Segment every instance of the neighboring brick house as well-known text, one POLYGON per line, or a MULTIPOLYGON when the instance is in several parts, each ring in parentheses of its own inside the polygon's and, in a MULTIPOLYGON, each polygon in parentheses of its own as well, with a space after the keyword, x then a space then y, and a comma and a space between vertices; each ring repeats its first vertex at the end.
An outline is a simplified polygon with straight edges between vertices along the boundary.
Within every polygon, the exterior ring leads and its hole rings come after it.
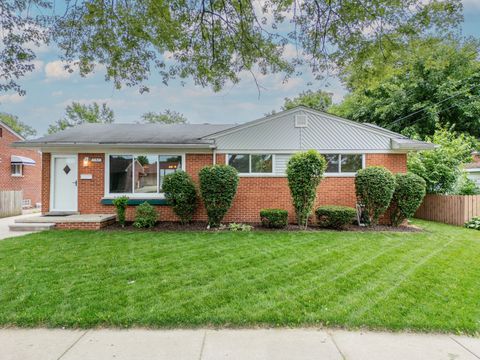
POLYGON ((475 182, 476 186, 480 188, 480 152, 476 151, 472 153, 472 162, 468 163, 464 165, 464 170, 466 173, 468 178, 473 181, 475 182))
POLYGON ((23 190, 24 207, 40 205, 41 201, 41 153, 37 150, 21 149, 12 147, 12 143, 25 140, 23 137, 14 131, 0 120, 0 191, 5 190, 23 190))
MULTIPOLYGON (((299 107, 241 125, 186 124, 182 125, 140 124, 88 124, 17 145, 43 150, 43 171, 42 186, 43 212, 78 212, 82 214, 96 214, 115 213, 111 199, 126 194, 130 199, 127 217, 133 219, 135 206, 145 201, 157 206, 160 220, 178 220, 164 199, 161 187, 164 175, 180 169, 186 171, 198 184, 198 172, 202 167, 213 164, 230 164, 239 170, 240 184, 233 204, 224 221, 258 222, 260 209, 275 207, 289 210, 290 220, 294 222, 294 213, 285 173, 286 165, 291 154, 307 149, 315 149, 324 154, 328 161, 328 168, 318 190, 317 204, 331 204, 352 206, 356 205, 354 179, 357 169, 375 165, 384 166, 394 172, 406 172, 406 157, 408 151, 431 148, 432 144, 411 140, 399 134, 368 124, 361 124, 303 107, 299 107)), ((195 220, 206 220, 206 212, 201 204, 195 216, 195 220)))

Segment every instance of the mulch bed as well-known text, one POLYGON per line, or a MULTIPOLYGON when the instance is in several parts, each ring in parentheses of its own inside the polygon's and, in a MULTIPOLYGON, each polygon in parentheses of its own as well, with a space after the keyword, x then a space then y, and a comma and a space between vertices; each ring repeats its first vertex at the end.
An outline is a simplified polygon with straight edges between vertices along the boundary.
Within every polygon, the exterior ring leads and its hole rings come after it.
MULTIPOLYGON (((127 223, 125 227, 121 227, 118 223, 113 224, 102 229, 105 231, 116 231, 120 230, 129 231, 149 231, 153 232, 160 231, 173 231, 177 232, 192 231, 228 231, 228 228, 222 230, 216 229, 207 229, 207 223, 198 221, 183 225, 178 222, 158 222, 154 228, 148 229, 139 229, 133 226, 131 222, 127 223)), ((414 225, 404 225, 397 227, 383 225, 379 225, 374 227, 366 227, 355 225, 350 225, 341 230, 333 230, 333 231, 366 232, 391 231, 396 232, 420 232, 424 230, 414 225)), ((253 226, 253 231, 291 232, 296 231, 305 231, 300 227, 298 225, 290 224, 284 229, 273 229, 264 227, 259 223, 248 223, 253 226)), ((315 225, 310 225, 306 231, 331 231, 332 229, 321 228, 315 225)))

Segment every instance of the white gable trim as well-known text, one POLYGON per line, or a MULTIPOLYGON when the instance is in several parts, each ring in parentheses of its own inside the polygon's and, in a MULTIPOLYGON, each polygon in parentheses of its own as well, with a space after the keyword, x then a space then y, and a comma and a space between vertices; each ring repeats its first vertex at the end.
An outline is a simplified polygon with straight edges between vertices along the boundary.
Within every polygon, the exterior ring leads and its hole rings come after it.
POLYGON ((2 121, 0 121, 0 125, 15 136, 19 138, 20 140, 24 141, 25 139, 25 138, 11 128, 2 121))
POLYGON ((297 106, 297 107, 287 110, 255 120, 242 124, 232 128, 205 136, 201 139, 214 139, 222 136, 240 131, 266 122, 271 121, 283 116, 296 113, 302 111, 315 115, 323 116, 331 120, 341 122, 350 126, 353 126, 377 135, 383 136, 390 139, 394 137, 394 133, 400 138, 407 138, 399 134, 395 133, 386 129, 376 128, 346 119, 324 112, 312 109, 302 106, 297 106))

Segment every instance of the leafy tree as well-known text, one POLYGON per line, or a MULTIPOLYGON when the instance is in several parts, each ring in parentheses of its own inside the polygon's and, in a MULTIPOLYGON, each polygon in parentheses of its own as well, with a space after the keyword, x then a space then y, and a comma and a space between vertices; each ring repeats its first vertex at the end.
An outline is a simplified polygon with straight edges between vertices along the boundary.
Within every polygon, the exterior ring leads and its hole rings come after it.
POLYGON ((312 91, 311 89, 306 91, 302 92, 296 97, 292 99, 286 97, 282 110, 287 110, 295 107, 301 105, 306 106, 313 109, 321 111, 326 111, 332 104, 332 98, 333 94, 322 90, 312 91))
POLYGON ((447 33, 462 20, 462 3, 458 0, 419 1, 413 0, 336 1, 326 0, 263 0, 261 7, 255 2, 243 0, 229 1, 132 0, 108 2, 101 0, 80 0, 66 6, 53 6, 53 0, 0 0, 2 34, 7 34, 0 64, 4 67, 0 73, 10 89, 17 89, 16 79, 28 70, 35 53, 26 51, 29 41, 41 41, 51 33, 65 60, 78 62, 82 75, 91 72, 96 64, 106 65, 106 79, 113 80, 116 86, 143 84, 154 70, 158 71, 165 84, 174 78, 193 78, 195 83, 219 89, 228 82, 238 83, 242 72, 251 73, 284 72, 287 76, 293 73, 297 65, 306 64, 319 76, 326 70, 343 67, 372 50, 381 52, 388 46, 400 46, 410 37, 434 31, 447 33), (294 41, 301 55, 291 61, 283 57, 284 46, 294 41), (36 34, 39 24, 45 31, 45 35, 36 34))
POLYGON ((315 150, 308 150, 310 151, 296 153, 289 159, 286 172, 289 186, 296 214, 298 225, 307 228, 309 218, 312 213, 316 195, 317 188, 321 181, 326 167, 326 159, 315 150))
POLYGON ((20 121, 18 117, 14 115, 6 113, 0 113, 0 121, 7 125, 9 127, 23 137, 26 138, 33 136, 35 136, 37 132, 34 128, 20 121))
POLYGON ((461 165, 471 161, 471 154, 477 147, 477 142, 474 137, 464 134, 459 134, 444 128, 438 128, 432 137, 428 137, 425 139, 439 146, 433 150, 423 151, 409 154, 408 159, 408 170, 423 178, 426 182, 426 189, 427 193, 443 194, 452 192, 458 179, 461 174, 461 165))
POLYGON ((72 102, 72 104, 67 106, 65 112, 65 116, 49 126, 48 131, 49 134, 55 133, 64 129, 86 123, 112 123, 114 120, 114 111, 108 107, 105 102, 100 105, 95 102, 90 105, 86 105, 76 102, 72 102))
POLYGON ((153 123, 174 124, 186 124, 187 120, 185 116, 178 112, 167 109, 163 113, 147 112, 142 115, 142 123, 153 123))
POLYGON ((461 42, 452 38, 445 40, 434 38, 411 41, 407 46, 389 51, 387 59, 379 53, 372 53, 369 61, 349 67, 343 74, 346 85, 352 91, 341 104, 330 109, 333 113, 361 122, 371 122, 399 132, 406 131, 418 133, 422 138, 433 135, 438 124, 444 127, 454 125, 456 131, 469 133, 475 136, 480 137, 480 62, 477 58, 480 42, 472 39, 461 42))

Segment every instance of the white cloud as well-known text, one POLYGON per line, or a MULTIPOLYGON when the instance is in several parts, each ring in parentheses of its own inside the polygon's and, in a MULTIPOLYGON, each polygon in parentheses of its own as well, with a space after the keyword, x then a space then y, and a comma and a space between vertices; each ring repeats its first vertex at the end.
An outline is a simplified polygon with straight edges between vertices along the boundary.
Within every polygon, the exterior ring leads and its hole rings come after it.
POLYGON ((57 91, 53 91, 51 94, 51 96, 56 97, 62 96, 63 95, 63 91, 59 90, 57 91))
POLYGON ((480 0, 463 0, 463 5, 465 9, 469 9, 480 10, 480 0))
POLYGON ((25 96, 20 96, 19 94, 15 93, 14 94, 10 94, 0 95, 0 104, 9 104, 7 103, 14 104, 19 103, 25 100, 25 96))
MULTIPOLYGON (((56 60, 48 63, 45 66, 45 71, 46 79, 49 80, 64 80, 70 78, 73 74, 73 72, 69 72, 65 67, 69 64, 68 63, 60 60, 56 60)), ((72 66, 72 64, 69 65, 72 66)))

